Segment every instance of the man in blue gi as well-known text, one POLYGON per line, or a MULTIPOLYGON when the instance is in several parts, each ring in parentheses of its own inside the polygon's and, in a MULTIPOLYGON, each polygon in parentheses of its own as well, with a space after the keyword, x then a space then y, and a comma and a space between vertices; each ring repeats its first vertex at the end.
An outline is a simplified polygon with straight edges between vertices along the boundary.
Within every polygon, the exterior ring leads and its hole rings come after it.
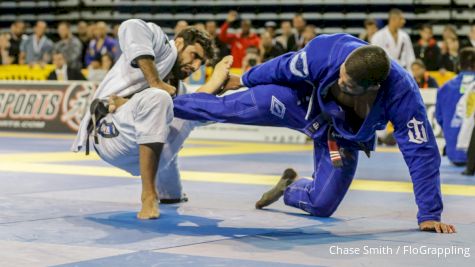
POLYGON ((459 134, 463 121, 463 117, 457 115, 456 108, 461 98, 464 94, 470 84, 475 81, 475 48, 465 48, 460 51, 460 59, 459 63, 460 73, 454 78, 443 85, 437 92, 436 111, 435 113, 437 121, 442 128, 446 142, 445 152, 449 160, 456 166, 464 166, 467 161, 467 155, 466 151, 458 150, 456 147, 459 134))
POLYGON ((439 233, 455 233, 455 227, 440 222, 443 206, 441 197, 439 172, 440 156, 417 85, 409 73, 395 62, 390 60, 382 49, 346 34, 336 34, 318 36, 299 51, 285 54, 249 70, 241 77, 231 76, 224 89, 234 89, 245 86, 250 89, 221 97, 204 93, 198 93, 180 96, 174 98, 174 116, 185 119, 256 125, 288 127, 305 133, 314 140, 315 169, 312 180, 304 179, 296 180, 297 174, 291 169, 286 170, 278 184, 261 198, 255 205, 259 209, 274 202, 283 195, 285 204, 299 208, 313 215, 325 217, 332 215, 345 195, 355 175, 359 150, 365 151, 367 155, 374 149, 375 131, 384 129, 388 121, 393 122, 395 129, 394 134, 411 173, 416 200, 419 210, 417 216, 420 229, 424 231, 435 231, 439 233))

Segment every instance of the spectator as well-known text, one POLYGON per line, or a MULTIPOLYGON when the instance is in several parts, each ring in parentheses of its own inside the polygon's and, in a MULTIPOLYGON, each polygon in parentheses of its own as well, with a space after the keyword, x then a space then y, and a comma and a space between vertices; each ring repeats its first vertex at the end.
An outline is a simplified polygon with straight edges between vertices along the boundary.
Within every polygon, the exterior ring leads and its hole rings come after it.
POLYGON ((420 38, 414 48, 416 57, 422 60, 429 71, 433 71, 438 70, 440 66, 441 54, 440 49, 437 44, 437 41, 433 37, 433 33, 432 26, 428 24, 421 25, 419 32, 420 38))
POLYGON ((63 57, 64 56, 68 66, 73 69, 81 69, 82 65, 81 55, 82 51, 82 45, 80 40, 71 33, 69 23, 65 22, 59 23, 57 28, 60 39, 54 46, 54 50, 62 53, 63 57))
POLYGON ((281 22, 281 35, 277 37, 276 38, 276 39, 283 47, 285 51, 288 51, 288 41, 289 39, 292 35, 292 27, 290 21, 285 21, 281 22))
POLYGON ((426 67, 422 60, 418 59, 412 63, 411 68, 413 76, 417 83, 420 89, 425 89, 432 88, 436 89, 439 87, 435 79, 429 75, 429 74, 426 69, 426 67))
POLYGON ((276 36, 276 23, 273 21, 267 21, 265 24, 265 31, 269 33, 272 38, 275 38, 276 36))
POLYGON ((305 29, 302 35, 303 37, 303 43, 302 45, 304 46, 313 39, 317 36, 317 29, 315 25, 309 24, 310 25, 306 25, 305 29))
POLYGON ((293 22, 293 28, 297 31, 292 35, 290 36, 287 42, 287 51, 296 51, 303 47, 304 38, 303 35, 304 29, 305 31, 306 22, 302 15, 300 14, 296 14, 293 19, 292 24, 293 22))
POLYGON ((34 33, 27 38, 23 40, 20 45, 20 53, 19 64, 33 64, 37 63, 42 65, 50 62, 51 58, 51 53, 53 49, 53 43, 50 39, 45 36, 47 26, 46 22, 42 21, 38 21, 34 28, 34 33))
POLYGON ((411 65, 415 58, 414 52, 411 40, 408 34, 402 30, 402 29, 405 24, 405 19, 401 10, 397 9, 391 9, 389 13, 388 20, 388 25, 374 34, 373 38, 371 39, 371 43, 378 46, 382 47, 388 54, 391 58, 395 60, 402 66, 408 70, 410 70, 411 65))
POLYGON ((255 66, 262 63, 261 61, 261 57, 259 55, 259 50, 258 48, 253 46, 250 46, 246 49, 245 54, 245 55, 242 61, 242 65, 241 69, 243 73, 255 66))
POLYGON ((376 21, 373 19, 366 19, 364 23, 364 25, 365 31, 360 34, 359 37, 361 39, 369 43, 370 43, 373 36, 378 30, 378 27, 376 21))
POLYGON ((441 59, 440 68, 444 70, 453 72, 457 72, 457 67, 459 63, 459 42, 457 38, 447 38, 444 43, 448 50, 447 53, 443 54, 441 59))
POLYGON ((224 57, 230 54, 230 50, 227 44, 226 44, 219 39, 217 33, 217 25, 215 21, 207 21, 205 27, 206 30, 210 36, 214 47, 216 49, 215 53, 216 57, 217 55, 216 62, 218 62, 224 57))
POLYGON ((83 66, 86 66, 85 59, 89 43, 92 37, 92 32, 88 32, 88 24, 84 21, 79 21, 77 25, 78 38, 80 41, 82 45, 81 58, 81 62, 83 66))
POLYGON ((6 65, 10 64, 11 60, 11 58, 9 55, 9 47, 10 49, 9 36, 6 34, 0 34, 0 65, 6 65))
POLYGON ((444 27, 442 35, 443 38, 441 42, 439 42, 439 46, 441 50, 441 53, 442 55, 447 53, 448 51, 448 49, 446 45, 446 40, 450 38, 454 39, 452 38, 458 39, 458 35, 457 35, 455 27, 452 25, 449 24, 444 27))
POLYGON ((174 31, 175 36, 185 28, 188 27, 188 23, 185 20, 181 20, 177 22, 175 26, 174 31))
POLYGON ((108 27, 103 21, 96 23, 94 30, 94 38, 89 43, 88 49, 85 60, 86 66, 88 66, 94 58, 98 58, 102 55, 108 53, 113 54, 111 55, 117 56, 117 42, 111 37, 107 36, 108 27))
POLYGON ((475 47, 475 24, 472 24, 470 28, 470 30, 468 34, 466 39, 464 40, 462 44, 462 48, 467 47, 475 47))
POLYGON ((10 33, 8 37, 9 45, 9 50, 10 64, 19 64, 20 47, 21 41, 25 39, 28 37, 24 34, 25 30, 25 23, 22 21, 16 21, 11 25, 10 29, 10 33))
POLYGON ((257 48, 260 44, 260 40, 258 36, 251 32, 251 23, 249 20, 245 20, 241 21, 241 28, 239 33, 234 34, 228 33, 228 29, 231 24, 237 21, 238 17, 238 13, 235 11, 230 11, 228 15, 226 20, 221 27, 221 31, 219 37, 221 41, 230 45, 231 47, 231 53, 234 59, 232 66, 234 68, 241 68, 243 64, 243 60, 246 54, 247 47, 253 46, 257 48))
POLYGON ((111 34, 113 38, 117 41, 118 41, 118 33, 120 25, 121 24, 114 24, 112 29, 112 33, 111 34))
POLYGON ((114 63, 112 54, 107 53, 105 54, 100 55, 92 61, 88 68, 88 75, 87 80, 91 81, 100 82, 102 81, 108 72, 112 67, 114 63))
POLYGON ((285 51, 281 44, 274 39, 272 38, 271 33, 266 31, 261 36, 261 42, 260 51, 261 62, 264 62, 271 59, 276 57, 279 56, 285 52, 285 51))
POLYGON ((55 67, 55 71, 54 69, 49 75, 47 79, 50 80, 64 81, 73 80, 86 80, 82 73, 80 69, 76 68, 69 67, 67 63, 66 59, 64 55, 61 51, 57 50, 53 53, 53 63, 55 67))
POLYGON ((437 95, 435 116, 437 121, 441 127, 446 141, 446 145, 444 151, 448 158, 453 164, 461 166, 467 162, 467 154, 463 151, 456 149, 458 138, 462 125, 463 117, 456 115, 457 106, 465 92, 468 88, 469 84, 475 81, 475 48, 465 48, 460 51, 460 64, 459 62, 460 73, 454 78, 443 85, 438 91, 437 95))

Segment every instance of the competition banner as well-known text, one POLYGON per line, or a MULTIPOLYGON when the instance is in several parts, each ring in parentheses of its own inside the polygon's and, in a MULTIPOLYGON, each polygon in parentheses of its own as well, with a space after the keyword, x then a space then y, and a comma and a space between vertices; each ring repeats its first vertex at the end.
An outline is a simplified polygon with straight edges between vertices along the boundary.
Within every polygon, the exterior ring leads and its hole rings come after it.
POLYGON ((36 132, 69 133, 77 131, 82 117, 89 106, 93 93, 96 88, 96 84, 89 82, 7 82, 5 81, 0 83, 0 130, 7 131, 15 131, 36 132))

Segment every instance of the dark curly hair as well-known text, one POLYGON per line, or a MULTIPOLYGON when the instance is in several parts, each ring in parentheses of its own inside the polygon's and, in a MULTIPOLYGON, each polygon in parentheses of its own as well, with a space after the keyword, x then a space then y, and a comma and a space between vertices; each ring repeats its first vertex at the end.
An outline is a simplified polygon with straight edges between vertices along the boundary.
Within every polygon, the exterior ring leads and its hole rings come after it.
POLYGON ((214 62, 216 58, 215 51, 210 35, 205 31, 196 28, 196 27, 191 26, 185 28, 177 34, 175 38, 183 38, 185 47, 189 45, 193 45, 197 43, 201 45, 204 50, 205 56, 210 62, 214 62))

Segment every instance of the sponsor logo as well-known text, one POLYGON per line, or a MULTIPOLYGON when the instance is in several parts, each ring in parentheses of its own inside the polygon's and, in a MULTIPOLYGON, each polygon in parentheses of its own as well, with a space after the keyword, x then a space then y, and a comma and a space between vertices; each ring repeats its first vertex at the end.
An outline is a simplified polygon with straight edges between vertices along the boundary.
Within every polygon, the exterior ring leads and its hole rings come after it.
POLYGON ((0 90, 0 118, 6 118, 28 120, 54 120, 58 114, 60 104, 63 98, 63 92, 58 90, 31 90, 20 89, 16 90, 0 90))
POLYGON ((308 71, 307 59, 305 50, 295 55, 292 59, 290 63, 290 72, 296 76, 304 78, 308 76, 309 72, 308 71))
POLYGON ((272 100, 270 110, 272 114, 280 118, 281 119, 283 119, 285 115, 286 108, 284 104, 274 96, 272 96, 272 100))
POLYGON ((61 121, 67 125, 71 130, 76 131, 78 130, 81 121, 89 107, 92 101, 92 99, 96 86, 92 83, 73 83, 68 86, 65 95, 64 100, 61 107, 62 111, 61 121))
POLYGON ((409 142, 420 144, 428 142, 426 128, 425 130, 424 124, 422 121, 418 121, 413 117, 407 124, 408 129, 409 142))

